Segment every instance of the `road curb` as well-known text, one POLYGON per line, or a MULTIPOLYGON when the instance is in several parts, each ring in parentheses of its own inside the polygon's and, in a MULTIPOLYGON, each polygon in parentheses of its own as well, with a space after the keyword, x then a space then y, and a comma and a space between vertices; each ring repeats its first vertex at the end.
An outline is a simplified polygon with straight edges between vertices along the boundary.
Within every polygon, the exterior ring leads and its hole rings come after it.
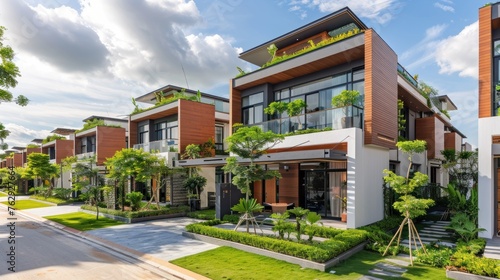
MULTIPOLYGON (((209 280, 211 279, 175 265, 169 262, 153 256, 115 243, 95 236, 91 234, 68 227, 36 215, 24 212, 21 210, 16 210, 16 214, 25 218, 39 222, 44 225, 61 231, 76 237, 81 238, 108 249, 133 259, 141 261, 157 268, 179 279, 188 280, 209 280)), ((6 205, 0 203, 0 208, 8 209, 6 205)))

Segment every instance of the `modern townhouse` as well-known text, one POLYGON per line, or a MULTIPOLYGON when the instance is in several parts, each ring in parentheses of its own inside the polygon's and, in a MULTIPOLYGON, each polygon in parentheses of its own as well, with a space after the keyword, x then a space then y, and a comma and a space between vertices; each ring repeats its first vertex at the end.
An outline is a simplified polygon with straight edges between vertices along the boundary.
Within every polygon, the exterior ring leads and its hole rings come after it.
MULTIPOLYGON (((415 157, 414 170, 430 174, 431 183, 442 184, 448 182, 442 172, 440 151, 447 146, 461 149, 463 136, 452 124, 446 111, 457 109, 447 96, 439 96, 430 88, 424 95, 418 81, 399 64, 397 55, 391 48, 373 29, 367 26, 347 7, 241 53, 241 59, 260 68, 255 71, 241 74, 230 81, 230 124, 242 123, 249 126, 259 126, 265 131, 271 130, 286 135, 285 139, 256 161, 270 169, 279 170, 283 178, 254 182, 251 193, 261 203, 284 203, 309 209, 320 214, 325 218, 340 219, 343 212, 347 210, 347 228, 354 228, 380 220, 384 215, 383 190, 383 169, 406 170, 409 161, 394 147, 400 136, 410 140, 418 139, 427 140, 428 151, 415 157), (273 102, 291 102, 298 99, 304 100, 306 107, 299 115, 268 115, 263 110, 273 102), (358 91, 361 102, 342 107, 332 106, 332 98, 345 93, 345 90, 358 91), (398 100, 402 100, 405 104, 399 113, 398 100), (317 129, 315 133, 301 134, 309 129, 317 129)), ((201 159, 180 163, 186 166, 190 165, 213 166, 225 164, 223 160, 201 159)))
POLYGON ((500 68, 500 3, 488 4, 479 9, 479 27, 478 94, 478 160, 479 164, 478 168, 479 172, 478 179, 479 203, 478 226, 487 230, 479 233, 479 237, 491 238, 500 234, 500 209, 499 205, 500 201, 500 160, 500 68))
MULTIPOLYGON (((129 146, 134 148, 157 153, 164 158, 169 166, 175 166, 177 161, 183 153, 188 145, 193 144, 201 145, 213 143, 215 147, 215 154, 223 153, 225 148, 223 139, 229 135, 229 103, 228 99, 171 85, 163 87, 134 99, 152 106, 145 109, 138 109, 129 116, 129 146), (180 94, 183 98, 177 98, 180 94)), ((161 187, 160 200, 175 205, 187 204, 188 199, 186 190, 181 187, 183 178, 175 176, 161 187)), ((215 184, 221 176, 222 171, 213 167, 208 167, 200 170, 200 174, 208 179, 208 183, 201 195, 201 207, 205 208, 214 205, 213 195, 215 191, 215 184)), ((135 184, 137 189, 148 195, 152 186, 158 182, 153 181, 147 184, 135 184)))

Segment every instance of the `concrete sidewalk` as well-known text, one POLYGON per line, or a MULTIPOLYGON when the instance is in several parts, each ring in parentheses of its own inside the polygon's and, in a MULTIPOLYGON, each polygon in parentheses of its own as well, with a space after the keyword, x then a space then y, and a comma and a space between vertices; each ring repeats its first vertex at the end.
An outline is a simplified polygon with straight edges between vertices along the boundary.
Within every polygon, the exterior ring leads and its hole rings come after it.
MULTIPOLYGON (((83 232, 67 227, 43 218, 45 216, 57 215, 75 212, 79 211, 80 205, 66 205, 62 206, 54 206, 21 210, 15 212, 20 215, 79 237, 126 255, 133 258, 153 265, 180 279, 210 279, 170 263, 168 261, 219 247, 211 244, 195 240, 182 236, 185 225, 199 221, 191 218, 178 218, 152 221, 148 222, 132 224, 127 224, 83 232)), ((2 208, 7 206, 0 204, 2 208)))

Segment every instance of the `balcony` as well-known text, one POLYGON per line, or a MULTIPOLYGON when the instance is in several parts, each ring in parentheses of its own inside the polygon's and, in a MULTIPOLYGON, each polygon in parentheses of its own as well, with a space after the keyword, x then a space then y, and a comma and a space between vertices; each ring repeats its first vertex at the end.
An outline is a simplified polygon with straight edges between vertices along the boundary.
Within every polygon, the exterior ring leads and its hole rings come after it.
POLYGON ((307 129, 320 129, 331 128, 332 130, 336 130, 355 127, 358 128, 363 128, 363 108, 356 106, 348 106, 346 107, 336 108, 290 117, 271 120, 253 125, 261 127, 263 131, 271 131, 278 134, 285 134, 307 129))
POLYGON ((147 152, 157 152, 161 153, 168 152, 176 151, 178 150, 177 139, 166 139, 162 140, 154 141, 140 144, 136 144, 132 147, 135 149, 142 149, 147 152))
POLYGON ((91 158, 95 156, 95 152, 89 152, 85 153, 77 154, 76 156, 78 160, 87 159, 91 158))

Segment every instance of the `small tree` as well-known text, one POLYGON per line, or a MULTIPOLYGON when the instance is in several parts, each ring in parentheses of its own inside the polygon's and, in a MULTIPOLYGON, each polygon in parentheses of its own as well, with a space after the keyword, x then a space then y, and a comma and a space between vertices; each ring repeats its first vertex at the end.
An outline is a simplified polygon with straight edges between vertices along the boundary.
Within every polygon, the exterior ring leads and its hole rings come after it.
POLYGON ((307 215, 309 212, 309 210, 308 209, 304 209, 300 207, 296 207, 294 208, 287 211, 287 212, 295 216, 296 222, 296 236, 298 240, 301 240, 301 235, 303 231, 303 227, 305 224, 303 217, 307 215))
POLYGON ((27 167, 26 171, 28 176, 33 179, 40 180, 38 187, 43 187, 48 189, 44 194, 45 198, 46 197, 50 196, 53 186, 51 179, 57 177, 59 173, 59 169, 57 165, 50 163, 49 156, 48 154, 38 153, 32 153, 28 155, 27 162, 27 167))
POLYGON ((412 141, 400 141, 395 145, 408 156, 409 164, 406 177, 400 176, 386 169, 383 172, 385 173, 384 180, 395 192, 401 195, 398 202, 397 200, 393 205, 393 207, 400 212, 404 219, 395 235, 393 237, 386 249, 384 255, 386 254, 396 236, 398 236, 397 245, 399 245, 401 235, 404 225, 408 225, 408 233, 410 253, 410 259, 412 266, 412 241, 417 249, 417 243, 415 237, 417 237, 424 252, 426 252, 412 219, 426 214, 426 209, 434 204, 434 201, 430 199, 418 199, 410 194, 417 188, 426 184, 428 180, 428 176, 417 171, 411 179, 410 176, 410 172, 412 165, 412 158, 415 153, 423 153, 426 149, 426 142, 422 140, 414 140, 412 141))
POLYGON ((478 179, 478 155, 477 151, 461 151, 457 152, 452 149, 447 149, 440 152, 444 156, 443 165, 444 169, 448 172, 451 182, 455 187, 462 195, 467 196, 472 188, 477 185, 478 179))
POLYGON ((105 163, 108 168, 109 172, 107 176, 110 178, 116 179, 119 183, 122 189, 122 210, 124 210, 125 188, 125 184, 129 178, 134 178, 134 181, 142 182, 146 182, 158 174, 161 160, 156 155, 146 152, 141 149, 135 149, 129 148, 116 152, 112 158, 108 158, 105 163))
MULTIPOLYGON (((235 132, 225 140, 228 144, 228 151, 234 155, 238 156, 242 159, 246 159, 250 161, 248 165, 240 164, 235 156, 227 157, 226 164, 222 169, 227 173, 233 173, 232 183, 238 187, 245 196, 245 204, 248 205, 251 196, 250 185, 254 181, 281 177, 279 171, 273 170, 265 170, 262 166, 255 164, 255 160, 266 153, 266 151, 274 146, 285 138, 270 131, 264 132, 258 126, 249 127, 245 127, 240 124, 234 126, 235 132)), ((247 233, 249 230, 249 225, 248 221, 254 221, 252 209, 247 209, 240 218, 240 221, 235 230, 244 219, 246 222, 247 233)))
MULTIPOLYGON (((283 112, 287 112, 288 116, 291 117, 295 117, 301 114, 303 110, 307 107, 307 105, 304 100, 300 99, 297 99, 291 102, 277 101, 276 101, 269 104, 269 106, 264 109, 264 113, 271 115, 277 114, 280 120, 281 120, 282 116, 283 112)), ((298 121, 300 125, 301 123, 300 118, 298 118, 298 121)), ((281 133, 281 121, 280 122, 280 129, 279 133, 281 133)))

